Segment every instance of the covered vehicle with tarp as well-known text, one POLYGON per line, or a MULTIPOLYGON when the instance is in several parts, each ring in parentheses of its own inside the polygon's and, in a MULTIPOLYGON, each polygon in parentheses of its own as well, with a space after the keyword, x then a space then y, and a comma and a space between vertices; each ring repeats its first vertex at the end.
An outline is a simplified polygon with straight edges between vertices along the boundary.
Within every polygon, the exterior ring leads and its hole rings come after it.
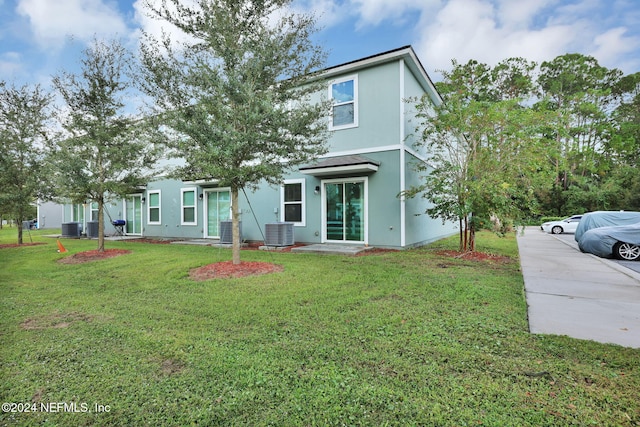
POLYGON ((619 226, 594 228, 583 233, 578 245, 581 251, 591 253, 598 256, 608 258, 614 257, 619 259, 632 261, 640 259, 640 221, 634 224, 619 226))
POLYGON ((628 211, 596 211, 584 214, 579 223, 576 229, 574 238, 579 243, 583 234, 588 230, 595 228, 615 226, 628 225, 640 222, 640 212, 628 211))

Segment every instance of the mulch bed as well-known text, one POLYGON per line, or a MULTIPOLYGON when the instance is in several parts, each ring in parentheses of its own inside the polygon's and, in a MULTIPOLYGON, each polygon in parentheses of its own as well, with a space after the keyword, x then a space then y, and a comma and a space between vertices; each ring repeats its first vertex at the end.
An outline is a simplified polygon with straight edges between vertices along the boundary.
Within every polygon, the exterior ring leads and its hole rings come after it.
POLYGON ((206 265, 201 267, 190 270, 190 279, 197 281, 201 281, 219 278, 236 278, 250 276, 260 275, 284 271, 284 266, 265 262, 247 262, 243 261, 239 264, 235 265, 230 261, 225 261, 206 265))
POLYGON ((9 248, 21 247, 32 246, 44 245, 47 243, 41 242, 35 242, 33 243, 28 243, 16 244, 18 243, 12 244, 0 244, 0 249, 9 248))
POLYGON ((127 250, 117 249, 105 249, 102 253, 97 250, 86 251, 77 253, 58 260, 59 263, 68 264, 77 264, 110 258, 130 253, 131 251, 127 250))

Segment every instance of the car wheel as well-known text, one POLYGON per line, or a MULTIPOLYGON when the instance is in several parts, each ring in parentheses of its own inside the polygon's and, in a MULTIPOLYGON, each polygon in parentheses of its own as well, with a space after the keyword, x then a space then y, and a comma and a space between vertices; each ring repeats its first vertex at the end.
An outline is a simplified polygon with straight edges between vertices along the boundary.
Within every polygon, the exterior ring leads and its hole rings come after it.
POLYGON ((554 226, 551 231, 554 234, 561 234, 563 232, 563 228, 560 226, 554 226))
POLYGON ((614 255, 619 259, 623 260, 634 261, 640 259, 640 246, 624 242, 620 242, 614 246, 614 255))

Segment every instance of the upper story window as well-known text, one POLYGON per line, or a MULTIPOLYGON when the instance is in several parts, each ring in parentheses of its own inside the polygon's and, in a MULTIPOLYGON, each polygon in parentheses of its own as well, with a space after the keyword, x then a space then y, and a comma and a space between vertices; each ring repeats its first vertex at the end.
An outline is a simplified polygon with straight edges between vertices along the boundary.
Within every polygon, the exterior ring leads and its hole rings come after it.
POLYGON ((148 192, 148 224, 161 224, 161 194, 159 190, 148 192))
POLYGON ((334 81, 330 84, 329 91, 329 96, 333 103, 330 129, 335 130, 356 127, 358 126, 358 81, 357 76, 349 76, 334 81))
POLYGON ((192 188, 190 189, 181 189, 182 210, 181 217, 181 223, 184 225, 194 225, 197 223, 196 212, 196 190, 192 188))
POLYGON ((296 225, 305 226, 305 216, 304 197, 305 191, 304 180, 286 180, 282 188, 281 193, 282 206, 281 207, 281 219, 285 222, 291 222, 296 225))

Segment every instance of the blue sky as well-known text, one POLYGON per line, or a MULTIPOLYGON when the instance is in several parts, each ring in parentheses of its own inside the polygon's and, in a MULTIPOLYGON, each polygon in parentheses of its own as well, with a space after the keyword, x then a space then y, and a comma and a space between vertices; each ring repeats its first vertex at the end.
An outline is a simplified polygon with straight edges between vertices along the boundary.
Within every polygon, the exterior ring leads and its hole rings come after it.
MULTIPOLYGON (((294 7, 299 10, 314 11, 324 29, 316 37, 329 52, 328 67, 407 45, 413 46, 427 71, 435 81, 441 78, 437 70, 450 69, 452 59, 462 62, 473 59, 493 65, 506 58, 518 56, 539 62, 552 59, 565 53, 576 52, 593 56, 605 67, 621 69, 626 75, 640 71, 640 0, 296 0, 294 7)), ((0 0, 0 80, 19 83, 27 82, 48 85, 52 75, 63 69, 74 69, 79 52, 94 35, 100 38, 120 38, 135 46, 141 29, 157 34, 161 24, 143 16, 142 0, 0 0)))

